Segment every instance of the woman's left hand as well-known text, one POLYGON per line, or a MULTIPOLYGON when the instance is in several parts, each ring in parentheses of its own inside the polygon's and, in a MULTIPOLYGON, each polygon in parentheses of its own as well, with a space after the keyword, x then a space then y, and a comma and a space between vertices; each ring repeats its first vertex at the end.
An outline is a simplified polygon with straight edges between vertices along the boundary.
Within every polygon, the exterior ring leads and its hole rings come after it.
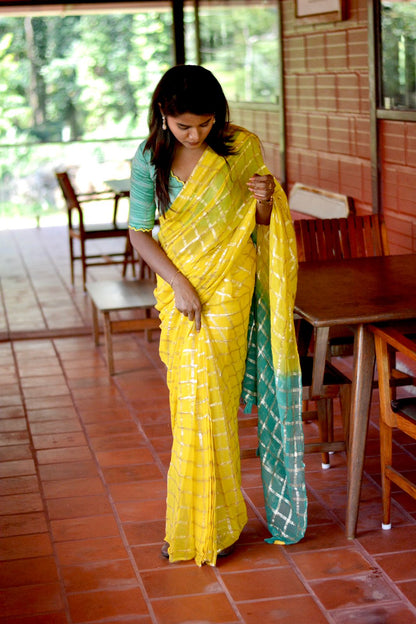
POLYGON ((269 174, 264 176, 256 174, 252 177, 251 177, 247 185, 249 189, 252 193, 254 197, 257 201, 269 201, 273 196, 275 188, 275 182, 273 176, 269 174))

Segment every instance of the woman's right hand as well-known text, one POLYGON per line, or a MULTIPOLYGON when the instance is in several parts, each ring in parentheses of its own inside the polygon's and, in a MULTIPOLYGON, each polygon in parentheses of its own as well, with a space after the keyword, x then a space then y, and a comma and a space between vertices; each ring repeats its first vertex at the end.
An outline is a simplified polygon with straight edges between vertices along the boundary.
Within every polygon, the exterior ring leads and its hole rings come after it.
POLYGON ((172 280, 172 287, 174 291, 175 299, 175 305, 178 310, 191 321, 195 321, 195 328, 199 333, 201 326, 201 316, 202 306, 197 292, 187 278, 179 272, 172 280))
POLYGON ((146 232, 130 230, 130 239, 133 246, 139 255, 150 267, 153 271, 159 275, 170 284, 174 291, 176 308, 191 321, 195 321, 196 330, 199 331, 201 327, 201 314, 202 306, 197 292, 189 281, 176 267, 167 256, 163 250, 153 238, 150 232, 146 232))

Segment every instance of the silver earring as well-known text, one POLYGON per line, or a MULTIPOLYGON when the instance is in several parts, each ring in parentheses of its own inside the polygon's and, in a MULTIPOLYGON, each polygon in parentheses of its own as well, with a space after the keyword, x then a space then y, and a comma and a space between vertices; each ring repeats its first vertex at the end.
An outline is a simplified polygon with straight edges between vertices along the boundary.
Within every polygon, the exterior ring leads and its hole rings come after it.
POLYGON ((162 128, 163 130, 167 130, 166 118, 163 114, 162 116, 162 128))

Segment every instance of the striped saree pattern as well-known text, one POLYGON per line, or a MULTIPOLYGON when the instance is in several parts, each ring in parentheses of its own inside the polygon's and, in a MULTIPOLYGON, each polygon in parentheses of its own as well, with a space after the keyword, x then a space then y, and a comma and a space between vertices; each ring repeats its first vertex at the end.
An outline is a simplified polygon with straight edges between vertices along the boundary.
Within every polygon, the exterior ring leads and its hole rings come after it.
MULTIPOLYGON (((202 304, 202 322, 200 331, 196 332, 194 324, 176 310, 172 288, 158 276, 156 295, 161 321, 160 355, 167 368, 173 440, 168 479, 166 534, 171 561, 195 559, 196 564, 215 565, 218 552, 236 541, 248 519, 241 488, 240 466, 237 417, 241 396, 242 383, 246 369, 249 324, 253 336, 253 292, 257 293, 256 260, 260 248, 253 243, 252 235, 255 230, 255 202, 247 188, 247 181, 255 173, 266 173, 258 141, 254 135, 242 130, 236 134, 235 144, 238 151, 225 160, 207 148, 188 180, 161 222, 159 241, 166 254, 191 282, 198 293, 202 304)), ((276 270, 283 271, 280 287, 285 281, 287 255, 280 257, 276 270)), ((285 322, 284 337, 279 348, 286 343, 286 332, 294 324, 285 322)), ((293 314, 279 303, 279 315, 293 314)), ((256 397, 252 386, 248 400, 253 403, 256 397)), ((249 361, 249 379, 255 379, 249 361)), ((279 233, 274 226, 270 238, 279 233)), ((293 353, 291 366, 297 364, 293 353)), ((250 359, 254 354, 250 342, 250 359)), ((289 397, 284 386, 285 400, 289 397)), ((294 392, 289 399, 295 401, 294 392)))
POLYGON ((302 423, 302 382, 293 321, 293 310, 297 281, 297 268, 296 245, 287 200, 282 190, 278 188, 275 193, 275 203, 280 207, 279 211, 273 210, 269 228, 258 226, 256 230, 257 261, 255 290, 250 315, 248 342, 248 353, 242 395, 248 413, 257 404, 258 418, 258 453, 260 458, 267 522, 271 536, 266 542, 290 544, 298 542, 305 535, 307 519, 307 501, 303 461, 304 443, 302 423))

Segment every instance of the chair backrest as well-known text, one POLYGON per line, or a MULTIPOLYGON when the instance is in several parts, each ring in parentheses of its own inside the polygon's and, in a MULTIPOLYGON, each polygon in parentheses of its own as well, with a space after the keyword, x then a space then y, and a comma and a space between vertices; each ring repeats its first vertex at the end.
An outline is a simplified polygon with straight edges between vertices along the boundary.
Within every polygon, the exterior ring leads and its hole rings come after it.
POLYGON ((352 198, 344 195, 305 185, 298 182, 292 187, 288 198, 290 210, 294 218, 302 218, 303 214, 312 217, 324 219, 333 218, 344 218, 354 211, 354 206, 352 198))
POLYGON ((63 171, 64 172, 56 172, 56 177, 65 199, 68 210, 75 208, 80 209, 80 205, 74 188, 67 172, 63 171))
POLYGON ((363 216, 351 215, 347 218, 325 219, 300 219, 294 221, 294 225, 297 243, 299 261, 309 261, 343 259, 380 256, 389 254, 387 235, 384 222, 379 214, 372 214, 363 216))

